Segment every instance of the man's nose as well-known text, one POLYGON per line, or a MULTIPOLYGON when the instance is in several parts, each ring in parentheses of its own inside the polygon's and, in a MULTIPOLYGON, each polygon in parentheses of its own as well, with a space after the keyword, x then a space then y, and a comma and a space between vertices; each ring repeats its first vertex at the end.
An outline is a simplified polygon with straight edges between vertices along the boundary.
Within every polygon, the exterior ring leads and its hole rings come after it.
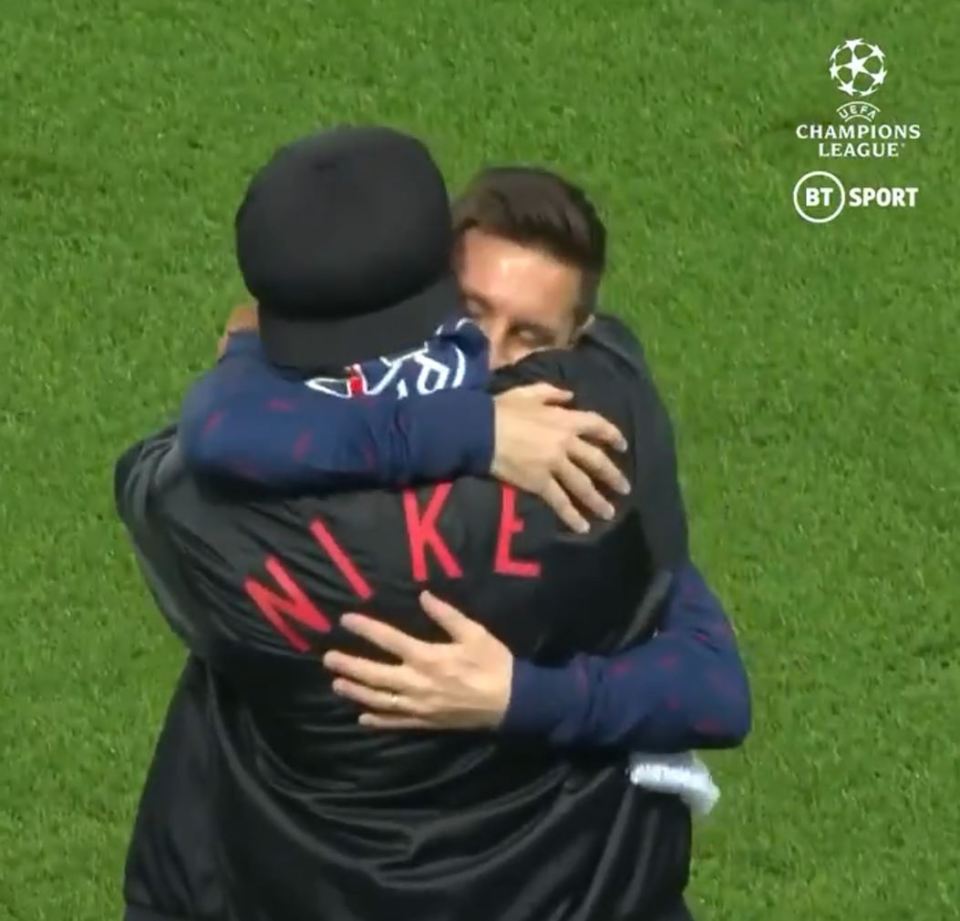
POLYGON ((493 335, 487 334, 490 341, 489 352, 490 368, 495 370, 510 363, 506 347, 506 338, 503 334, 497 335, 493 335))
POLYGON ((504 325, 489 317, 481 317, 475 321, 485 335, 489 343, 489 359, 490 367, 494 370, 509 363, 506 353, 506 330, 504 325))

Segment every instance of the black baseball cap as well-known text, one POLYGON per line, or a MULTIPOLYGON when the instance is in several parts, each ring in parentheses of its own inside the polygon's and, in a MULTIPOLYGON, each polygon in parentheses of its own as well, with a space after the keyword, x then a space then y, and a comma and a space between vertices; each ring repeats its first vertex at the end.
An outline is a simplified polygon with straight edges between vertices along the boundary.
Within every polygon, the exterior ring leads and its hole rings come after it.
POLYGON ((267 357, 275 364, 307 371, 340 368, 351 363, 416 347, 460 306, 460 293, 451 265, 453 237, 449 200, 442 174, 426 147, 418 139, 387 127, 342 127, 312 135, 280 148, 251 181, 235 219, 237 261, 249 292, 258 300, 260 333, 267 357))

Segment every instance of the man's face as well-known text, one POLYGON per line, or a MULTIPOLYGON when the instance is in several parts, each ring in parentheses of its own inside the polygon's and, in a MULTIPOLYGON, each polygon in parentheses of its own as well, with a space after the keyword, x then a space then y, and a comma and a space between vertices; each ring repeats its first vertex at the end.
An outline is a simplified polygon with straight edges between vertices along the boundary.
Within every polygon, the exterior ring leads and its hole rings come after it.
POLYGON ((544 349, 571 347, 580 331, 575 320, 575 309, 580 295, 582 276, 580 271, 539 250, 526 247, 476 229, 470 229, 462 237, 458 270, 459 282, 464 293, 468 312, 490 340, 491 367, 495 368, 514 363, 533 352, 544 349))

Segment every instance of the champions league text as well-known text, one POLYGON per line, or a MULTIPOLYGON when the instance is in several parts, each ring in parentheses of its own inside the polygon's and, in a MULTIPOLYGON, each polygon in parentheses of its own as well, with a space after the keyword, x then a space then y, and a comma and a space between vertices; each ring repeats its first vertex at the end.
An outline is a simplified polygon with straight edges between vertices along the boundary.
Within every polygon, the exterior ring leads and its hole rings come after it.
POLYGON ((920 139, 921 133, 919 125, 868 124, 848 125, 814 124, 802 124, 796 127, 796 137, 803 141, 818 140, 818 155, 825 158, 890 158, 899 156, 905 141, 920 139))

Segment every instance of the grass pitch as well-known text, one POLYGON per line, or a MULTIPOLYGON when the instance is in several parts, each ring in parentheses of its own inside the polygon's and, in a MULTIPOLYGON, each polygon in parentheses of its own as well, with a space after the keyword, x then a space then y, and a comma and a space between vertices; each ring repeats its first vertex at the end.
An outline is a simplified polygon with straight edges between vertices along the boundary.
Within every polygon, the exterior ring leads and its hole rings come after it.
POLYGON ((426 137, 456 187, 482 164, 521 161, 557 166, 586 183, 609 220, 614 250, 605 303, 637 325, 675 419, 697 558, 735 616, 755 685, 756 729, 744 751, 710 758, 724 790, 718 811, 698 829, 692 900, 701 918, 736 921, 936 921, 960 917, 960 740, 954 708, 960 691, 960 595, 956 583, 960 409, 957 345, 960 10, 948 0, 812 0, 808 3, 683 0, 350 0, 4 0, 0 18, 0 527, 3 533, 0 669, 0 918, 18 921, 96 921, 119 916, 122 860, 144 771, 182 653, 151 607, 110 506, 111 463, 125 445, 170 419, 190 378, 209 363, 225 312, 242 294, 231 253, 231 218, 247 177, 280 141, 337 121, 387 121, 426 137), (837 43, 861 34, 886 51, 890 77, 874 98, 885 120, 920 124, 924 135, 891 160, 823 160, 793 133, 796 123, 830 122, 843 98, 828 79, 826 58, 837 43), (795 180, 814 168, 832 170, 847 184, 919 187, 915 210, 850 210, 820 227, 800 221, 790 201, 795 180))

